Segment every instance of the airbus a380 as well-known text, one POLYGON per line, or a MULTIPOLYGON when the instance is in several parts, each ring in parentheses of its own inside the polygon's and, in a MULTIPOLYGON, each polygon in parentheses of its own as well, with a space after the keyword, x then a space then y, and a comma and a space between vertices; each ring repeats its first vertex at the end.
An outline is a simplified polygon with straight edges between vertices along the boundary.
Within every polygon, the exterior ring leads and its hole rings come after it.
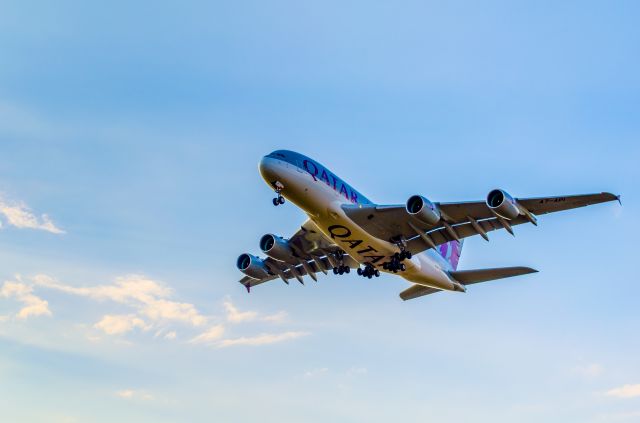
POLYGON ((399 294, 402 299, 407 300, 441 291, 466 292, 466 285, 537 272, 530 267, 514 267, 468 270, 457 270, 464 239, 478 234, 488 241, 488 231, 504 229, 513 235, 513 226, 525 223, 537 224, 536 216, 621 199, 611 193, 531 198, 514 198, 504 190, 496 189, 489 192, 485 201, 444 203, 432 202, 420 195, 411 196, 404 205, 382 205, 374 203, 315 160, 293 151, 278 150, 262 158, 258 167, 264 180, 278 195, 272 200, 275 207, 285 203, 285 198, 303 210, 308 218, 291 238, 287 239, 271 234, 264 235, 259 242, 260 248, 268 257, 264 259, 250 254, 241 254, 237 260, 237 268, 246 275, 240 282, 249 292, 253 286, 278 278, 287 283, 294 278, 303 284, 306 275, 317 282, 317 272, 340 274, 349 274, 352 268, 365 278, 379 277, 382 272, 397 274, 413 284, 399 294))

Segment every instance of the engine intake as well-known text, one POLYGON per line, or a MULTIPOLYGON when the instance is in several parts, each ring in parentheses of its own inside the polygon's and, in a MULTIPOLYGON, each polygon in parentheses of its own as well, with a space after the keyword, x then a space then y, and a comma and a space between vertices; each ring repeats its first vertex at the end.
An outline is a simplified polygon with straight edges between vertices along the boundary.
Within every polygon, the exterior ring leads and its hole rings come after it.
POLYGON ((269 256, 279 261, 287 262, 292 260, 293 252, 289 244, 288 240, 282 238, 272 234, 265 234, 260 240, 260 247, 263 252, 269 256))
POLYGON ((505 191, 500 189, 495 189, 490 192, 487 197, 486 203, 489 208, 500 217, 510 220, 514 219, 521 214, 516 200, 505 191))
POLYGON ((261 279, 269 275, 269 272, 264 262, 261 258, 246 253, 240 255, 237 260, 237 268, 246 275, 256 279, 261 279))
POLYGON ((410 197, 406 204, 406 209, 409 214, 425 224, 434 225, 440 221, 441 215, 437 206, 423 196, 415 195, 410 197))

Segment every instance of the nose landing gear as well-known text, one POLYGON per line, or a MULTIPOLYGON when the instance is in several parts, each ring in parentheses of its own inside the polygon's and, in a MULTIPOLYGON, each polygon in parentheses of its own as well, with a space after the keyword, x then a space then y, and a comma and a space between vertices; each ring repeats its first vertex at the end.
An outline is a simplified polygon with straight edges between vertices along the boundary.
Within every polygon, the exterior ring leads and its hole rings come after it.
POLYGON ((272 183, 272 184, 277 195, 277 197, 273 198, 272 202, 274 206, 282 205, 285 203, 285 199, 281 194, 282 190, 284 189, 284 185, 280 182, 276 181, 272 183))

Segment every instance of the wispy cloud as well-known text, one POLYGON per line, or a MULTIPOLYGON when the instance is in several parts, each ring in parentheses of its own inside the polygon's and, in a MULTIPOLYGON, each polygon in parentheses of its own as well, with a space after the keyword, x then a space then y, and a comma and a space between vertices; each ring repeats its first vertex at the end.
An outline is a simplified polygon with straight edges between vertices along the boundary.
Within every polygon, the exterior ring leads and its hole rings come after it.
POLYGON ((116 278, 114 284, 85 287, 76 287, 62 283, 46 275, 38 275, 33 278, 37 285, 71 294, 102 301, 107 300, 122 304, 129 305, 137 311, 136 315, 122 316, 105 316, 101 322, 97 323, 96 327, 110 334, 119 334, 128 332, 135 327, 146 328, 152 323, 158 325, 175 322, 197 326, 205 324, 207 320, 206 316, 202 315, 193 304, 175 301, 171 299, 173 291, 165 285, 142 275, 130 275, 116 278), (145 323, 143 319, 147 319, 150 323, 145 323))
POLYGON ((574 372, 585 378, 593 379, 598 377, 602 375, 605 369, 600 364, 596 363, 590 363, 588 364, 580 365, 574 368, 574 372))
POLYGON ((130 400, 140 400, 149 401, 154 399, 153 395, 145 391, 142 391, 130 389, 126 389, 115 392, 115 396, 123 399, 130 400))
POLYGON ((32 212, 30 208, 25 203, 21 202, 9 201, 0 196, 0 215, 4 216, 6 223, 17 228, 25 228, 41 230, 56 234, 63 234, 65 232, 54 224, 52 220, 45 214, 38 216, 32 212))
POLYGON ((252 337, 242 337, 231 339, 225 339, 219 342, 216 346, 223 348, 235 346, 258 346, 272 344, 291 340, 305 336, 309 334, 308 332, 296 332, 292 331, 278 334, 263 334, 252 337))
POLYGON ((130 332, 135 328, 140 328, 144 330, 150 329, 149 327, 142 319, 132 314, 127 315, 105 315, 99 322, 94 325, 95 328, 101 330, 109 335, 118 335, 130 332))
POLYGON ((630 398, 640 397, 640 384, 628 384, 621 387, 615 388, 610 390, 605 393, 608 396, 625 399, 630 398))
POLYGON ((226 317, 229 322, 234 323, 243 323, 257 320, 274 323, 281 323, 286 320, 287 314, 284 310, 271 315, 262 316, 256 311, 241 311, 232 303, 230 299, 227 299, 223 304, 226 311, 226 317))
POLYGON ((304 376, 310 378, 319 376, 328 373, 329 369, 325 367, 323 368, 318 368, 309 370, 304 373, 304 376))
POLYGON ((219 324, 210 328, 204 332, 189 341, 192 343, 201 344, 210 344, 220 339, 223 335, 225 330, 223 324, 219 324))
POLYGON ((0 291, 0 296, 7 298, 13 298, 22 303, 24 305, 15 316, 19 319, 26 319, 32 316, 51 316, 52 314, 49 309, 47 301, 33 294, 33 289, 31 286, 19 281, 5 281, 0 291))
POLYGON ((264 333, 254 336, 227 336, 227 322, 233 323, 235 330, 246 330, 240 324, 252 322, 281 323, 287 319, 287 313, 283 311, 272 314, 262 314, 257 311, 241 311, 227 298, 223 303, 226 316, 207 316, 200 313, 194 304, 174 300, 173 290, 165 284, 142 275, 129 275, 118 277, 110 284, 87 286, 76 286, 65 283, 45 274, 38 274, 30 279, 33 286, 20 282, 6 282, 0 294, 6 297, 14 297, 25 303, 25 308, 20 312, 20 316, 48 314, 47 302, 33 294, 33 287, 44 290, 48 289, 100 302, 112 302, 130 308, 132 312, 106 313, 96 322, 83 328, 94 328, 93 332, 86 334, 87 339, 93 342, 101 341, 96 331, 109 336, 120 336, 129 334, 137 330, 142 332, 153 331, 153 337, 169 340, 177 340, 177 333, 172 325, 177 324, 187 325, 192 333, 187 335, 185 343, 224 348, 236 346, 260 346, 283 342, 306 336, 308 332, 290 331, 278 333, 264 333), (193 333, 196 328, 201 328, 198 333, 193 333))
POLYGON ((240 312, 229 300, 222 303, 227 313, 227 321, 234 323, 239 323, 244 322, 256 320, 258 313, 254 311, 250 311, 240 312))

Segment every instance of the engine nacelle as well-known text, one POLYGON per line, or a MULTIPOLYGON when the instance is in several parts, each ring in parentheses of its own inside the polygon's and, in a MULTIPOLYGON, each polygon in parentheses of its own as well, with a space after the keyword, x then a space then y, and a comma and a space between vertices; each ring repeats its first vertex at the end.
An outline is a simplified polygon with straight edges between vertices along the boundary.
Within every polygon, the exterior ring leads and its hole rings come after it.
POLYGON ((269 256, 279 261, 287 262, 292 260, 293 252, 289 244, 288 240, 282 238, 272 234, 265 234, 260 240, 260 247, 263 252, 269 256))
POLYGON ((441 215, 438 207, 423 196, 415 195, 410 197, 406 204, 406 209, 409 214, 425 224, 434 225, 440 221, 441 215))
POLYGON ((250 254, 243 254, 238 257, 237 262, 237 268, 246 275, 256 279, 261 279, 269 275, 269 272, 264 262, 261 258, 254 256, 250 254))
POLYGON ((490 192, 487 197, 486 203, 489 208, 500 217, 510 220, 514 219, 521 214, 516 200, 511 197, 506 191, 499 189, 495 189, 490 192))

